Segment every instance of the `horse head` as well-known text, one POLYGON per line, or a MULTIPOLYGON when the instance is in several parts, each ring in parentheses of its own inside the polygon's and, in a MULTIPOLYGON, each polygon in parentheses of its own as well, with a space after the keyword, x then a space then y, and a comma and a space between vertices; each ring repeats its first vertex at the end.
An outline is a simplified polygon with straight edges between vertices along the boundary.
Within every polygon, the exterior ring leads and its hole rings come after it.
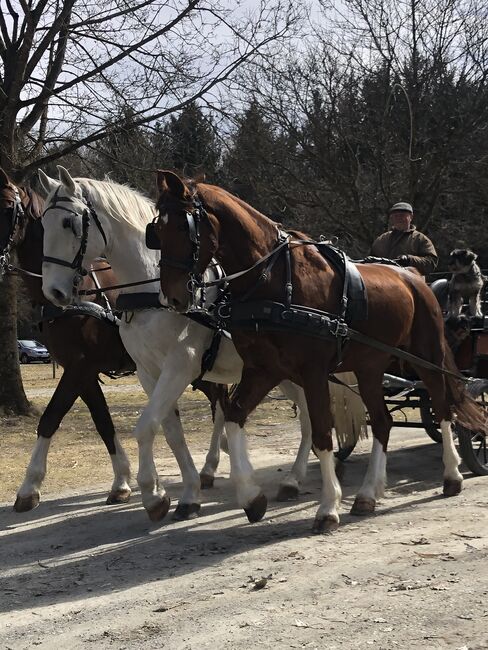
POLYGON ((158 220, 149 226, 147 240, 154 239, 152 232, 157 237, 161 251, 161 303, 180 312, 188 311, 195 290, 218 247, 218 224, 213 214, 205 208, 197 192, 197 183, 182 180, 177 174, 170 171, 158 170, 157 175, 158 198, 157 202, 158 220))
POLYGON ((48 300, 59 306, 66 306, 75 300, 77 288, 90 265, 91 261, 104 254, 107 241, 106 236, 84 190, 85 179, 74 179, 64 167, 58 166, 59 182, 39 170, 39 182, 46 199, 42 222, 44 229, 43 292, 48 300), (96 227, 90 227, 92 220, 96 221, 96 227))
POLYGON ((10 251, 21 243, 24 237, 27 223, 26 212, 30 199, 29 195, 26 190, 13 184, 4 170, 0 167, 0 276, 6 272, 9 261, 10 251))

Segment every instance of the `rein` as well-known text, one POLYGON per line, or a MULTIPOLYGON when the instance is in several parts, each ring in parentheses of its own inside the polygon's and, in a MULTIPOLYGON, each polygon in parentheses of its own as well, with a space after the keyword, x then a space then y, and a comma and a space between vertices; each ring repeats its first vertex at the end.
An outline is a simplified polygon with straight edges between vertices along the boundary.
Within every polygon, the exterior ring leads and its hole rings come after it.
MULTIPOLYGON (((466 378, 459 374, 438 366, 422 358, 400 349, 383 343, 349 327, 345 319, 348 297, 348 274, 344 272, 344 279, 340 314, 333 314, 319 310, 291 304, 292 287, 291 282, 290 243, 299 246, 312 245, 317 247, 324 246, 332 247, 326 242, 319 242, 312 240, 292 240, 290 235, 279 230, 278 244, 274 248, 248 268, 233 274, 224 276, 209 282, 202 282, 202 276, 196 269, 200 252, 200 213, 205 210, 198 199, 193 212, 185 212, 192 245, 192 254, 189 262, 181 262, 171 258, 161 257, 160 266, 164 264, 189 272, 189 289, 192 295, 191 309, 199 309, 195 296, 195 287, 203 289, 209 287, 222 286, 254 270, 268 260, 271 260, 256 284, 237 303, 242 310, 246 305, 245 301, 249 297, 271 269, 280 252, 285 248, 286 256, 286 306, 273 301, 261 301, 256 304, 257 310, 262 314, 263 322, 271 322, 271 329, 275 324, 283 325, 287 329, 299 329, 306 323, 305 331, 315 329, 315 335, 337 338, 339 360, 341 345, 346 339, 369 346, 415 365, 447 375, 466 383, 466 378)), ((232 321, 232 303, 226 302, 219 306, 216 311, 218 319, 224 324, 228 321, 232 321)), ((154 221, 150 238, 146 232, 146 241, 151 238, 151 248, 160 248, 159 240, 156 235, 154 221)), ((343 261, 346 269, 347 257, 343 251, 336 250, 343 261)), ((251 317, 250 322, 258 329, 260 322, 251 317)), ((225 325, 219 325, 223 330, 225 325)))

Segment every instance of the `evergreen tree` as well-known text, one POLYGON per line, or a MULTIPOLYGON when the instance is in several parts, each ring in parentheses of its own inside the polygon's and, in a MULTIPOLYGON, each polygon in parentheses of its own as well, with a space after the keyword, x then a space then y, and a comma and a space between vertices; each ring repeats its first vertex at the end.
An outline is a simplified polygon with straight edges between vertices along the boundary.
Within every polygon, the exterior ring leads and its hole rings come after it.
MULTIPOLYGON (((191 102, 176 117, 172 116, 167 124, 160 128, 156 139, 159 151, 163 152, 163 158, 169 163, 169 167, 179 171, 185 175, 191 177, 203 174, 209 179, 216 179, 221 154, 212 119, 206 116, 196 102, 191 102)), ((159 160, 157 166, 162 166, 159 160)))

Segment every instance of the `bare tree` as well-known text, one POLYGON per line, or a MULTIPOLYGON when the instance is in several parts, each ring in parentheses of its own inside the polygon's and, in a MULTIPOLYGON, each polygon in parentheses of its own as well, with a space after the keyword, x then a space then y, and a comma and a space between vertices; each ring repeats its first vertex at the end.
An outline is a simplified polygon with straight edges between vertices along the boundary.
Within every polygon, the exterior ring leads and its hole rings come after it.
MULTIPOLYGON (((163 117, 214 91, 231 77, 237 67, 263 53, 270 56, 279 42, 286 38, 299 15, 288 0, 264 1, 248 10, 226 0, 105 0, 101 3, 84 0, 0 0, 0 166, 18 182, 38 168, 88 145, 92 147, 108 135, 124 134, 128 129, 163 117)), ((25 412, 28 405, 22 390, 16 354, 14 289, 7 279, 0 292, 0 311, 3 321, 0 331, 0 407, 17 412, 25 412)))
POLYGON ((240 77, 239 93, 246 91, 260 106, 264 116, 277 132, 296 144, 293 154, 274 162, 283 172, 275 176, 291 212, 313 232, 338 233, 353 254, 364 252, 383 226, 388 204, 402 199, 414 202, 420 227, 438 233, 444 245, 449 245, 445 234, 460 233, 467 223, 478 223, 477 209, 481 206, 479 187, 488 183, 481 176, 486 170, 488 107, 488 33, 486 4, 480 0, 406 0, 394 3, 389 0, 346 0, 339 4, 320 0, 324 12, 321 20, 316 16, 309 35, 284 58, 248 67, 240 77), (473 214, 462 222, 458 215, 465 215, 469 193, 473 214), (455 215, 446 232, 442 222, 455 215))

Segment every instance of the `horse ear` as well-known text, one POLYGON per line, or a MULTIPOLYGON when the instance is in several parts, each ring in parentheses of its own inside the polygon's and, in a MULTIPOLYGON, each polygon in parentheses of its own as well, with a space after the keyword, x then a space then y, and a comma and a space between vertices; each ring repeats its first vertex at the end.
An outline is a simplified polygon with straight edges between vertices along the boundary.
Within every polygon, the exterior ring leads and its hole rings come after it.
POLYGON ((59 179, 64 186, 70 193, 74 194, 76 189, 76 185, 74 180, 67 169, 60 165, 57 165, 58 172, 59 176, 59 179))
POLYGON ((50 177, 46 174, 40 169, 37 172, 38 188, 40 194, 44 199, 59 186, 58 182, 50 177))
POLYGON ((4 170, 0 166, 0 185, 1 187, 5 187, 9 185, 9 180, 8 176, 4 170))
POLYGON ((184 198, 187 192, 186 186, 182 179, 178 175, 173 172, 164 170, 157 170, 157 187, 160 193, 170 193, 176 198, 180 199, 184 198))

